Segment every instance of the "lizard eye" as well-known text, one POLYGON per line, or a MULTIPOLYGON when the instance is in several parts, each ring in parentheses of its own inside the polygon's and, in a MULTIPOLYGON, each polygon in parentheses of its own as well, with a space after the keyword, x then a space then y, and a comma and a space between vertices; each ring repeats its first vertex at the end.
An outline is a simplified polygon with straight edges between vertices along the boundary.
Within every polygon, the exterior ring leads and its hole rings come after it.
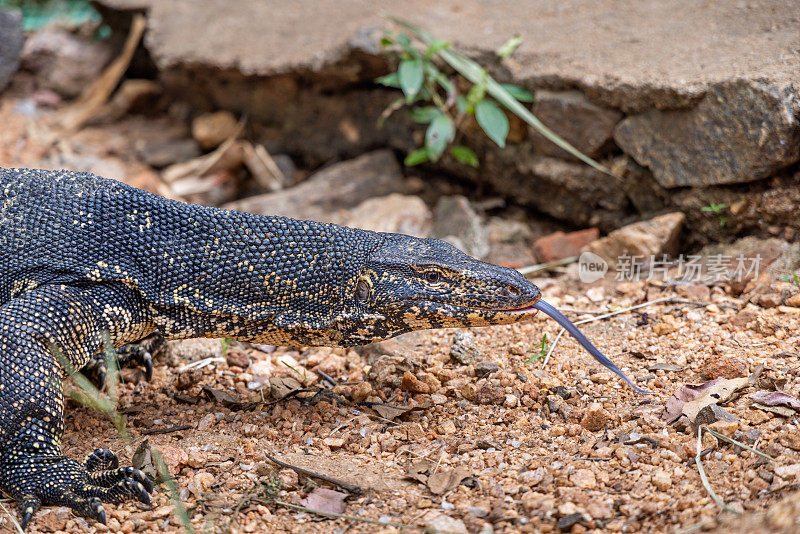
POLYGON ((362 279, 363 280, 359 280, 356 289, 356 296, 358 300, 365 300, 368 298, 370 290, 369 285, 366 281, 362 279))
POLYGON ((438 283, 441 279, 441 274, 437 271, 427 271, 425 274, 425 279, 428 283, 433 284, 434 284, 438 283))

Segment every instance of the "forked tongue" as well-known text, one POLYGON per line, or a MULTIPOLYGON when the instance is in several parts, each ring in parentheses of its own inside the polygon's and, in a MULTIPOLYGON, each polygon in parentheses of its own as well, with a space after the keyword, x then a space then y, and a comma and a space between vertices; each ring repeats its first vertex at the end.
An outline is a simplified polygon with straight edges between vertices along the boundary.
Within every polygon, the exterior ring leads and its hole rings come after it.
POLYGON ((631 387, 637 394, 652 394, 652 392, 643 389, 638 386, 623 372, 584 336, 577 327, 555 308, 543 300, 539 300, 532 307, 544 312, 562 326, 566 330, 601 364, 615 373, 631 387))

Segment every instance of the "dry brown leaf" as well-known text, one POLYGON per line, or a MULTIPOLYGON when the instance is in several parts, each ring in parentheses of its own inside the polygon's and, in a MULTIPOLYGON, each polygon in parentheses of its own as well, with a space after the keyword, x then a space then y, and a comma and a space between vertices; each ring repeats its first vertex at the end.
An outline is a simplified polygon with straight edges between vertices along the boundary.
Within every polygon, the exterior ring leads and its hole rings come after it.
POLYGON ((205 177, 211 177, 221 173, 234 171, 243 165, 244 158, 244 147, 250 143, 236 139, 244 127, 244 123, 240 122, 234 134, 211 153, 186 161, 174 164, 165 169, 162 174, 162 179, 174 189, 183 187, 182 182, 197 182, 204 183, 210 181, 205 177))
POLYGON ((235 410, 240 408, 245 404, 234 395, 224 390, 212 388, 208 386, 203 386, 202 391, 208 398, 222 405, 235 410))
POLYGON ((755 402, 751 405, 754 407, 764 411, 774 413, 783 417, 791 417, 797 414, 794 409, 784 406, 771 406, 755 402))
POLYGON ((719 378, 699 385, 685 385, 672 397, 667 402, 664 418, 670 421, 675 419, 681 415, 686 415, 691 422, 695 420, 699 411, 707 405, 727 402, 734 394, 748 385, 750 379, 746 378, 725 379, 719 378))
POLYGON ((381 417, 387 420, 391 421, 403 415, 412 411, 428 409, 429 405, 401 406, 397 406, 374 402, 360 402, 358 406, 365 406, 370 408, 376 412, 381 417))
POLYGON ((151 447, 149 443, 149 440, 145 439, 137 447, 132 457, 131 465, 135 468, 140 470, 152 480, 160 480, 157 467, 152 456, 151 447))
POLYGON ((796 411, 800 411, 800 400, 795 397, 785 393, 781 392, 760 390, 756 392, 750 397, 754 402, 767 407, 781 406, 790 408, 796 411))
POLYGON ((405 476, 423 483, 423 484, 427 484, 428 477, 427 473, 431 468, 433 464, 429 460, 423 459, 409 466, 406 472, 405 476))
POLYGON ((304 506, 314 511, 333 514, 343 514, 347 506, 344 501, 349 494, 336 491, 332 489, 317 487, 300 503, 304 506))
POLYGON ((404 477, 416 480, 427 485, 431 492, 437 495, 443 494, 454 489, 460 485, 462 481, 470 476, 470 473, 466 467, 460 466, 453 469, 442 469, 432 473, 429 472, 434 468, 434 464, 427 459, 423 459, 409 466, 404 477))
POLYGON ((270 377, 269 382, 271 390, 271 394, 273 398, 280 399, 290 394, 295 391, 303 389, 303 385, 298 381, 291 377, 270 377))
POLYGON ((432 493, 439 495, 443 494, 456 488, 460 485, 462 481, 470 476, 470 472, 464 466, 459 466, 451 470, 441 470, 429 476, 427 484, 432 493))
POLYGON ((256 181, 263 187, 270 191, 277 191, 283 188, 288 181, 269 153, 263 145, 254 145, 250 143, 246 143, 243 147, 243 155, 244 163, 256 181))

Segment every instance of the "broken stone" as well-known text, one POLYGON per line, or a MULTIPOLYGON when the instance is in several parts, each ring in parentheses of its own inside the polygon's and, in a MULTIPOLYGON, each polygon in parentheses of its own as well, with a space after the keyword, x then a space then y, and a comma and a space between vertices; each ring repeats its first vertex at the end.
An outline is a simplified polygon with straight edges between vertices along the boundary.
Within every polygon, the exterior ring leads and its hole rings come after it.
POLYGON ((583 428, 593 432, 602 430, 606 428, 610 419, 609 413, 604 409, 600 403, 592 403, 586 411, 580 423, 583 428))
POLYGON ((99 77, 112 55, 112 50, 108 42, 79 37, 62 28, 52 25, 32 34, 25 44, 23 51, 21 65, 25 70, 35 73, 40 87, 50 89, 67 98, 77 97, 93 82, 99 77))
POLYGON ((398 164, 393 153, 386 149, 365 154, 354 159, 332 165, 317 172, 297 186, 273 193, 258 195, 225 204, 222 208, 267 215, 274 215, 326 222, 334 222, 337 210, 354 208, 369 198, 387 195, 404 191, 403 178, 398 164))
POLYGON ((431 235, 449 242, 466 253, 479 259, 484 257, 489 252, 488 233, 479 215, 464 196, 445 196, 440 198, 435 209, 434 222, 431 235))
POLYGON ((339 224, 379 232, 401 233, 423 238, 428 236, 431 230, 433 216, 431 211, 422 199, 416 196, 394 193, 386 196, 371 198, 366 200, 348 212, 344 212, 340 219, 335 222, 339 224))
POLYGON ((529 147, 511 145, 504 150, 510 161, 515 162, 517 173, 503 173, 498 171, 498 176, 491 178, 487 177, 498 189, 513 192, 514 199, 520 203, 532 205, 541 211, 556 218, 582 226, 593 226, 616 227, 620 223, 618 213, 628 205, 628 200, 622 183, 618 178, 602 173, 582 163, 574 163, 555 158, 539 156, 532 153, 529 147))
MULTIPOLYGON (((578 91, 565 91, 557 92, 541 90, 536 92, 533 114, 548 127, 584 154, 595 157, 611 142, 614 128, 622 117, 622 112, 598 106, 592 103, 585 95, 578 91)), ((553 144, 531 127, 529 131, 535 149, 543 154, 578 161, 575 157, 553 144)))
POLYGON ((787 87, 770 86, 745 79, 718 84, 711 89, 695 109, 674 111, 653 110, 623 119, 615 128, 614 139, 620 147, 640 164, 650 168, 656 180, 664 187, 701 186, 742 183, 761 179, 800 159, 800 125, 792 110, 792 91, 787 87))
POLYGON ((323 443, 327 446, 332 449, 336 449, 340 448, 344 446, 346 442, 346 437, 327 437, 323 439, 323 443))
POLYGON ((455 534, 469 534, 469 531, 463 521, 448 516, 443 514, 439 514, 426 521, 426 527, 432 531, 437 532, 445 532, 455 534))
POLYGON ((558 520, 557 525, 558 529, 563 532, 573 530, 573 527, 580 524, 586 523, 586 520, 582 513, 578 512, 563 516, 558 520))
POLYGON ((670 488, 672 484, 672 480, 670 476, 666 471, 662 470, 658 470, 652 477, 652 481, 654 486, 661 491, 666 491, 670 488))
POLYGON ((479 351, 473 333, 466 331, 454 333, 453 343, 448 354, 452 360, 462 365, 470 365, 475 364, 479 355, 479 351))
POLYGON ((677 212, 659 216, 646 221, 642 221, 625 226, 588 245, 587 249, 603 258, 614 266, 620 257, 627 256, 642 256, 648 260, 651 255, 660 260, 662 255, 676 255, 678 250, 678 239, 685 217, 683 213, 677 212))
POLYGON ((487 224, 488 235, 488 239, 490 243, 520 244, 531 238, 533 234, 529 225, 521 221, 504 219, 497 217, 492 217, 487 224))
POLYGON ((582 489, 594 489, 597 485, 596 477, 590 469, 579 469, 570 475, 569 480, 576 486, 582 489))
POLYGON ((717 354, 707 359, 702 370, 702 376, 707 380, 712 380, 716 378, 732 378, 748 376, 749 370, 746 362, 738 359, 730 355, 722 354, 717 354))
POLYGON ((401 389, 405 391, 409 391, 413 393, 430 393, 430 386, 426 383, 417 378, 414 374, 407 370, 403 375, 401 385, 401 389))
POLYGON ((545 262, 549 262, 580 255, 582 249, 599 238, 599 230, 595 227, 582 230, 566 233, 559 231, 549 235, 541 237, 534 242, 534 248, 540 261, 545 262))
POLYGON ((0 92, 4 89, 14 73, 17 69, 21 52, 22 52, 25 39, 22 26, 22 16, 20 12, 15 10, 0 9, 0 92))
POLYGON ((238 367, 242 369, 247 369, 250 365, 250 359, 248 355, 242 350, 237 347, 229 347, 225 355, 226 361, 229 366, 234 366, 238 367))
POLYGON ((211 113, 204 113, 194 118, 191 128, 192 135, 203 150, 211 150, 216 148, 228 139, 236 134, 238 127, 238 121, 229 111, 219 111, 211 113))
POLYGON ((475 365, 475 373, 478 378, 482 378, 498 371, 500 368, 499 366, 490 361, 481 361, 475 365))
POLYGON ((529 266, 537 263, 537 259, 531 248, 519 243, 515 244, 511 243, 501 243, 497 242, 491 244, 489 253, 483 260, 493 264, 511 268, 518 269, 529 266))
POLYGON ((796 463, 789 465, 780 465, 775 467, 774 473, 780 477, 786 479, 794 479, 800 477, 800 463, 796 463))
POLYGON ((719 421, 730 422, 738 422, 738 417, 728 412, 716 404, 713 403, 701 408, 694 420, 695 426, 703 425, 707 426, 719 421))

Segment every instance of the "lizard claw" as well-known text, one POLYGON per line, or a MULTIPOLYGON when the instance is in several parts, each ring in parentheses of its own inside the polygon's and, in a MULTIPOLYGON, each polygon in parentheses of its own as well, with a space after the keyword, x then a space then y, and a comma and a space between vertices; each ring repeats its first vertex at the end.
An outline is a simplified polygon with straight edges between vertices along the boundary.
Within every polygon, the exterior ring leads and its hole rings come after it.
POLYGON ((98 449, 88 456, 83 465, 63 456, 30 455, 25 453, 11 455, 12 461, 3 463, 0 473, 3 479, 0 483, 19 497, 20 505, 21 527, 26 527, 42 503, 69 507, 78 515, 94 519, 105 525, 107 517, 103 507, 104 502, 117 503, 133 499, 150 506, 153 485, 141 471, 130 467, 119 468, 116 454, 105 449, 98 449))
POLYGON ((23 498, 20 502, 20 512, 22 519, 20 523, 22 530, 25 530, 36 512, 40 508, 41 502, 38 497, 30 495, 23 498))

